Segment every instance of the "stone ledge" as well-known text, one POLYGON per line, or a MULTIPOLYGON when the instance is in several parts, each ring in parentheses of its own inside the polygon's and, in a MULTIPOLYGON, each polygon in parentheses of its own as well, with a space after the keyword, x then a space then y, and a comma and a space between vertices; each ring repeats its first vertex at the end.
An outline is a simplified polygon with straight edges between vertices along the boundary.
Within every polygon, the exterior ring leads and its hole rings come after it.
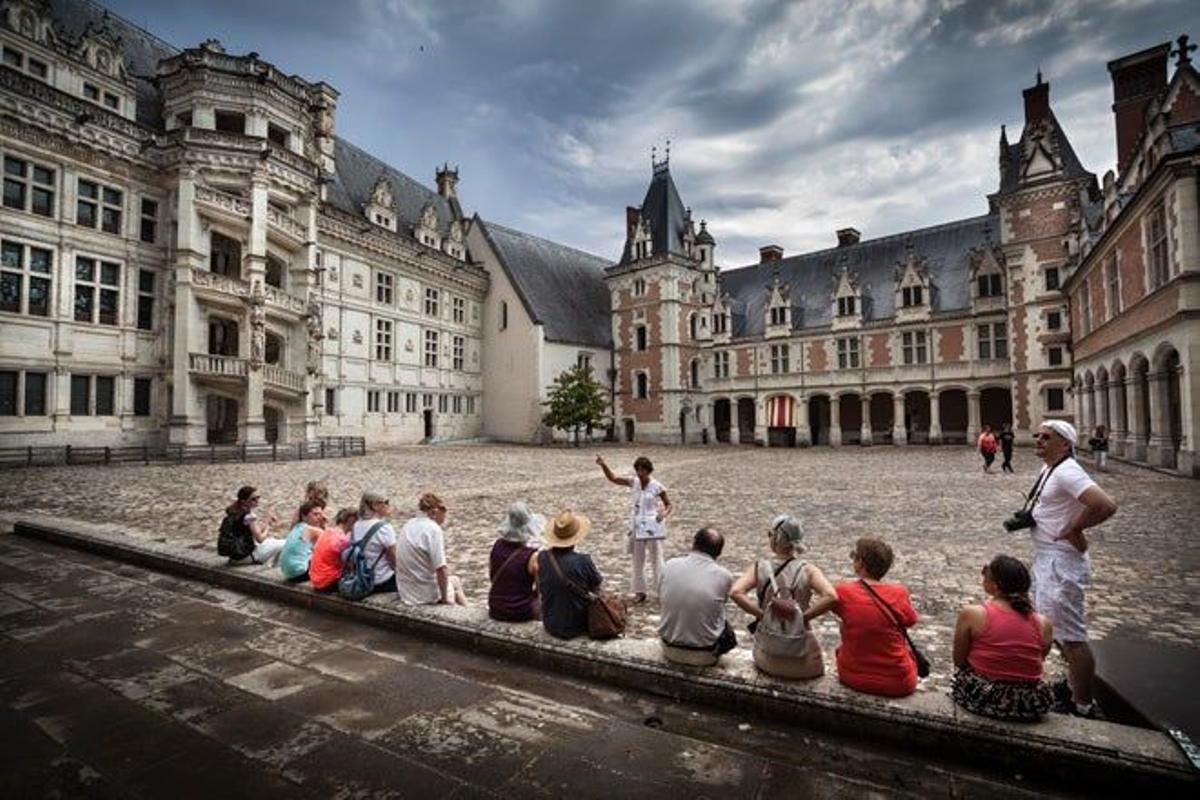
POLYGON ((920 691, 909 698, 887 699, 860 694, 842 687, 832 675, 805 682, 781 681, 759 673, 748 658, 726 656, 716 668, 676 666, 663 659, 657 640, 622 640, 606 642, 554 640, 536 623, 515 624, 492 621, 483 607, 405 607, 394 596, 374 596, 359 604, 282 582, 276 569, 265 567, 230 567, 210 549, 198 550, 132 535, 122 526, 28 516, 13 523, 16 534, 88 551, 122 561, 289 604, 326 611, 381 628, 413 634, 534 665, 653 694, 796 722, 813 730, 872 740, 976 767, 1045 780, 1079 789, 1112 790, 1114 785, 1152 789, 1196 787, 1200 778, 1173 743, 1158 731, 1054 715, 1034 725, 997 722, 958 710, 946 694, 920 691))

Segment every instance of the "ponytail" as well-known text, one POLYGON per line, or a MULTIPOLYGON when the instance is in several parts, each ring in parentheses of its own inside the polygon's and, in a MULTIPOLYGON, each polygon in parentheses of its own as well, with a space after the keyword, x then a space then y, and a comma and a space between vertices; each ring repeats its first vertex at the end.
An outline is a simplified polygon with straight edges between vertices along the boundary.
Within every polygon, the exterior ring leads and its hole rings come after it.
POLYGON ((1028 592, 1014 592, 1006 594, 1004 598, 1012 609, 1024 616, 1028 616, 1032 612, 1033 608, 1028 592))
POLYGON ((994 557, 986 568, 986 574, 998 590, 998 596, 1010 605, 1013 610, 1026 617, 1034 610, 1029 595, 1031 584, 1031 576, 1024 563, 1013 557, 1001 554, 994 557))

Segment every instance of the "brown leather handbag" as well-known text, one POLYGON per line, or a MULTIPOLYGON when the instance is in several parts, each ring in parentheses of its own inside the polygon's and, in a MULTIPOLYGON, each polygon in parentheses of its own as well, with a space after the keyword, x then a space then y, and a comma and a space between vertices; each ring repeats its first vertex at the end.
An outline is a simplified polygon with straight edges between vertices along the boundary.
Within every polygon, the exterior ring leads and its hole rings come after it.
POLYGON ((590 592, 566 576, 551 549, 548 553, 550 561, 560 579, 578 595, 587 601, 588 638, 599 640, 621 637, 626 630, 627 607, 624 601, 618 596, 601 592, 590 592))

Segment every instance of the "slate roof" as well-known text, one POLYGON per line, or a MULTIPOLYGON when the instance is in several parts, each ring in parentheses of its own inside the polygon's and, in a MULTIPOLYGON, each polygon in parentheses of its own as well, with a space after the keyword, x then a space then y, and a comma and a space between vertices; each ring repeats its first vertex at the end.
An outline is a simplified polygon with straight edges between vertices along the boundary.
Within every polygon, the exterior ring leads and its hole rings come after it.
POLYGON ((501 265, 533 321, 543 325, 545 338, 550 341, 611 349, 612 342, 609 292, 604 280, 604 270, 612 264, 606 259, 482 219, 477 215, 474 220, 499 257, 501 265))
POLYGON ((842 247, 837 247, 722 272, 719 279, 722 290, 733 300, 732 333, 734 338, 762 336, 764 332, 764 314, 768 291, 777 273, 781 283, 791 284, 793 328, 808 329, 831 325, 832 298, 836 280, 844 264, 852 275, 856 274, 866 299, 864 322, 892 318, 895 314, 895 271, 897 264, 905 261, 909 242, 918 257, 923 259, 933 289, 930 300, 932 312, 953 312, 969 308, 971 300, 969 250, 997 242, 999 219, 998 215, 984 215, 842 247))
POLYGON ((136 119, 139 124, 155 130, 163 129, 161 96, 152 82, 159 61, 178 54, 179 50, 148 32, 90 0, 50 0, 51 14, 55 22, 55 32, 69 44, 76 43, 90 26, 93 30, 105 30, 120 40, 120 45, 125 56, 129 73, 135 78, 137 99, 136 119))
MULTIPOLYGON (((1062 173, 1053 173, 1026 183, 1026 186, 1034 185, 1042 180, 1070 180, 1083 177, 1095 178, 1094 174, 1085 169, 1079 160, 1065 132, 1052 111, 1047 110, 1047 119, 1058 146, 1058 153, 1063 165, 1062 173)), ((1003 195, 1016 191, 1019 187, 1026 131, 1022 131, 1022 138, 1017 142, 1009 145, 1007 155, 1008 169, 1001 171, 1001 183, 998 193, 1003 195)))
MULTIPOLYGON (((687 211, 681 200, 666 163, 654 166, 653 176, 640 209, 642 218, 648 223, 651 233, 655 256, 667 253, 688 257, 683 246, 683 235, 687 227, 687 211)), ((632 262, 632 242, 627 238, 620 264, 632 262)))
POLYGON ((456 210, 449 200, 405 174, 343 139, 337 137, 334 150, 336 173, 328 187, 328 202, 337 209, 362 217, 365 205, 369 202, 376 182, 383 175, 391 186, 401 233, 411 236, 411 226, 419 221, 422 208, 427 203, 432 203, 438 216, 439 230, 444 233, 452 220, 456 218, 456 210))

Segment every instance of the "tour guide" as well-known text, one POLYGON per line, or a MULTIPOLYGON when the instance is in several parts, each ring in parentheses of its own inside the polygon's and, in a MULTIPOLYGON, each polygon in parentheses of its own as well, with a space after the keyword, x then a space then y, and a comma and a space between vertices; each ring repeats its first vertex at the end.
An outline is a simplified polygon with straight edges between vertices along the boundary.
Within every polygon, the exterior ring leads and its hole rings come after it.
POLYGON ((649 557, 654 590, 657 594, 664 563, 662 543, 666 536, 665 520, 673 510, 665 488, 651 476, 654 467, 648 458, 641 456, 634 461, 634 474, 629 477, 616 477, 600 455, 595 460, 609 481, 617 485, 630 487, 632 500, 632 516, 629 537, 629 551, 633 557, 631 589, 636 603, 645 602, 647 587, 644 575, 645 562, 649 557))
POLYGON ((1034 549, 1033 570, 1035 609, 1051 619, 1054 638, 1068 663, 1070 698, 1063 696, 1061 709, 1082 716, 1092 716, 1094 712, 1092 691, 1095 663, 1087 638, 1084 610, 1084 592, 1090 577, 1090 562, 1085 531, 1105 521, 1117 511, 1117 505, 1088 475, 1073 457, 1078 435, 1073 425, 1060 419, 1043 422, 1035 437, 1035 454, 1045 462, 1032 494, 1037 497, 1032 510, 1034 523, 1032 530, 1034 549))

